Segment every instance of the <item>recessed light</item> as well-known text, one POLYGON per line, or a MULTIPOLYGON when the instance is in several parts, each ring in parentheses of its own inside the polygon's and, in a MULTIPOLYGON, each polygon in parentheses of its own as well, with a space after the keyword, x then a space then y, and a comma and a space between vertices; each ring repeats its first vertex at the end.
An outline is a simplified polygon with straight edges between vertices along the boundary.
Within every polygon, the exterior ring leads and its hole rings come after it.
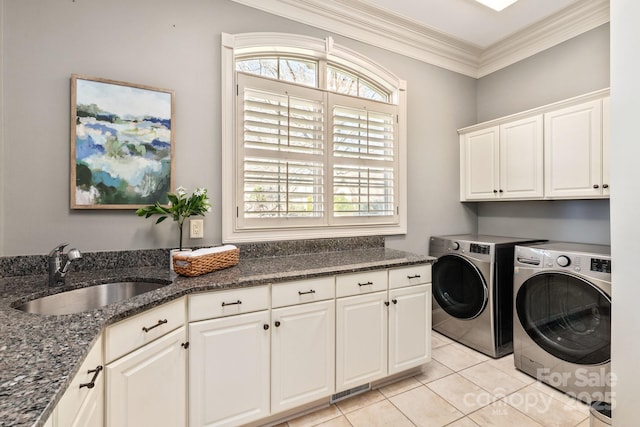
POLYGON ((474 0, 496 11, 501 11, 512 4, 516 2, 518 0, 474 0))

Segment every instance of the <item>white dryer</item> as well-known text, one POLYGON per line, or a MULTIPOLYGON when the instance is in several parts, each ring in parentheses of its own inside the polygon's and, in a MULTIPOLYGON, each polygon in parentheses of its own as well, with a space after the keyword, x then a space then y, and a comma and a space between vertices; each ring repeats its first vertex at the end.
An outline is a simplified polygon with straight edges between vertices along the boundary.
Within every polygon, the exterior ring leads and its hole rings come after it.
POLYGON ((535 245, 515 248, 514 273, 514 325, 513 338, 515 367, 549 385, 588 403, 595 401, 610 402, 611 310, 611 259, 609 246, 592 245, 558 242, 551 242, 535 245))

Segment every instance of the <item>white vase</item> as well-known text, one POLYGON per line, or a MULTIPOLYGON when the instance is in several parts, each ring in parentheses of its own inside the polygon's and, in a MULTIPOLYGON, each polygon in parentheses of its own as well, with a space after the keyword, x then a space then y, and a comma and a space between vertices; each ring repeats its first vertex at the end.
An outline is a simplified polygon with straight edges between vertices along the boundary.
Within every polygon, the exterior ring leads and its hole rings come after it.
POLYGON ((171 249, 170 252, 170 261, 169 259, 170 265, 170 270, 173 271, 174 269, 174 263, 173 261, 174 255, 186 252, 189 252, 193 250, 191 249, 181 249, 183 250, 177 249, 171 249))

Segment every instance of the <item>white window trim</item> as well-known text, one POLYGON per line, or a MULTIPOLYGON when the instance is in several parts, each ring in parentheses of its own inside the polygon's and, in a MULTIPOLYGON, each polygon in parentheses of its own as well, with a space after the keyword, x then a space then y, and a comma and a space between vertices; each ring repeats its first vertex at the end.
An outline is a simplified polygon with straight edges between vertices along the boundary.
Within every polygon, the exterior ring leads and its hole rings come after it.
POLYGON ((222 240, 226 243, 287 240, 319 238, 407 234, 407 171, 406 98, 406 82, 367 58, 347 48, 334 44, 332 38, 321 39, 293 34, 279 33, 255 33, 233 34, 222 33, 221 42, 221 74, 222 178, 222 240), (391 225, 352 225, 309 228, 282 229, 272 230, 239 229, 235 227, 237 174, 235 168, 234 148, 236 131, 235 112, 236 89, 234 57, 238 55, 258 54, 263 52, 308 55, 328 60, 367 75, 372 75, 372 80, 383 85, 382 87, 391 93, 391 102, 398 105, 399 120, 398 127, 398 193, 397 197, 398 215, 398 223, 391 225), (277 50, 272 46, 278 46, 277 50))

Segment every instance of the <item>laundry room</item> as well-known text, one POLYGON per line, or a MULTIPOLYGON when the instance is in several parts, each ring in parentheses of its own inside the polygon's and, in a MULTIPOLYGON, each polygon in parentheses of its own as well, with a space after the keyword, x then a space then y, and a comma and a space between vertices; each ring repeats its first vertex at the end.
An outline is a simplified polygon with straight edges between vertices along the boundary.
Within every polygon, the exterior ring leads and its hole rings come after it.
POLYGON ((32 427, 72 425, 251 426, 545 426, 634 425, 640 385, 637 369, 640 288, 636 286, 639 144, 634 143, 640 106, 638 46, 640 3, 623 0, 518 0, 498 11, 477 0, 107 0, 0 0, 0 397, 0 425, 32 427), (102 299, 90 298, 101 289, 117 289, 102 299))

